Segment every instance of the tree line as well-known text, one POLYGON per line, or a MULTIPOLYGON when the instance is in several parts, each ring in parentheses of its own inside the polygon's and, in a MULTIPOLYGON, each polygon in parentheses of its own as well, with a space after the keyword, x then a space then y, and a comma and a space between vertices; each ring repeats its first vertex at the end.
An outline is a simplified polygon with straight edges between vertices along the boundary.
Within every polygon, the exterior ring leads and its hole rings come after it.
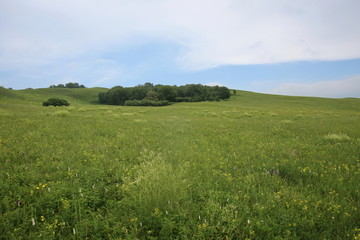
POLYGON ((74 82, 70 82, 65 84, 52 85, 48 88, 85 88, 85 86, 75 82, 73 83, 74 82))
POLYGON ((159 85, 155 85, 149 82, 144 84, 133 87, 126 87, 118 86, 111 88, 108 92, 99 93, 99 102, 103 104, 135 106, 162 106, 167 105, 171 102, 189 102, 212 101, 218 101, 230 98, 230 91, 227 87, 211 86, 207 86, 199 84, 190 84, 181 86, 159 85))

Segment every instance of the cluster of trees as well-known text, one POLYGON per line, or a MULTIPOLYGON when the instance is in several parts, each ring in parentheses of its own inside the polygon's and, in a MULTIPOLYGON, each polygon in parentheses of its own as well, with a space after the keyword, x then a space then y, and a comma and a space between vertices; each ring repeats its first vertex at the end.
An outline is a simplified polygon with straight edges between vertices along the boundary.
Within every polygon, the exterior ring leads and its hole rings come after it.
POLYGON ((65 84, 51 85, 50 88, 85 88, 85 86, 75 82, 76 83, 70 82, 65 84))
POLYGON ((217 101, 227 99, 230 97, 230 91, 227 87, 212 86, 214 87, 197 84, 190 84, 182 86, 154 85, 151 83, 144 83, 146 84, 127 88, 119 86, 111 88, 108 92, 100 93, 99 96, 99 102, 103 104, 136 106, 163 106, 168 104, 171 102, 189 102, 212 101, 217 101))
POLYGON ((69 102, 63 99, 55 98, 52 98, 48 99, 49 100, 43 102, 43 106, 68 106, 70 105, 69 102))

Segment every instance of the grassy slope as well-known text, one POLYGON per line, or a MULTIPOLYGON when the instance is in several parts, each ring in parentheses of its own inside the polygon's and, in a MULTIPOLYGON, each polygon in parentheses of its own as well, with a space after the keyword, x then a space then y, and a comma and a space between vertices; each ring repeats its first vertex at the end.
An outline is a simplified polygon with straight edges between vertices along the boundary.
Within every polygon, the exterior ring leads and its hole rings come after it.
POLYGON ((4 102, 21 103, 25 102, 28 104, 37 104, 41 105, 43 101, 46 101, 47 99, 52 97, 65 99, 74 104, 87 104, 96 103, 98 100, 98 93, 107 91, 107 88, 79 88, 75 89, 59 88, 50 88, 36 89, 16 90, 12 90, 1 88, 0 91, 0 97, 4 102))
POLYGON ((227 102, 179 103, 161 108, 107 106, 93 104, 99 91, 107 89, 44 89, 13 91, 0 89, 0 161, 2 166, 0 183, 2 216, 0 224, 0 235, 5 239, 68 239, 151 238, 170 239, 174 238, 189 239, 353 239, 360 236, 359 190, 360 116, 360 99, 333 99, 278 96, 239 91, 227 102), (66 98, 73 106, 66 108, 41 107, 41 102, 51 97, 66 98), (32 218, 36 223, 33 227, 32 218))
MULTIPOLYGON (((245 108, 256 109, 276 108, 285 110, 286 111, 292 108, 299 109, 303 108, 304 110, 311 109, 316 109, 329 110, 333 109, 338 110, 340 109, 345 110, 360 110, 359 99, 355 98, 334 99, 310 97, 293 97, 278 95, 261 94, 237 90, 237 96, 232 100, 241 100, 241 107, 245 108)), ((80 88, 76 89, 56 88, 31 89, 21 90, 12 90, 0 88, 0 98, 4 104, 4 102, 17 103, 15 102, 21 103, 25 102, 28 104, 39 104, 51 97, 62 98, 76 105, 79 104, 93 104, 98 102, 98 93, 107 91, 109 89, 103 88, 80 88)), ((237 105, 239 101, 232 101, 230 105, 233 104, 237 105)))

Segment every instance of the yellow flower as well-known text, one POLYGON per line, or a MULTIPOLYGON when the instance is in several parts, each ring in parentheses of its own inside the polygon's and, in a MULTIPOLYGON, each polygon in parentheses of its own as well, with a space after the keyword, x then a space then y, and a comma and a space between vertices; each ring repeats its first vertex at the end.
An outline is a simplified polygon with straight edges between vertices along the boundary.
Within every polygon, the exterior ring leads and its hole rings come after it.
POLYGON ((161 210, 159 208, 155 208, 153 213, 151 214, 154 216, 162 215, 160 214, 162 213, 161 210))
POLYGON ((198 227, 199 229, 203 229, 207 228, 208 224, 206 223, 201 223, 203 224, 199 224, 198 227))

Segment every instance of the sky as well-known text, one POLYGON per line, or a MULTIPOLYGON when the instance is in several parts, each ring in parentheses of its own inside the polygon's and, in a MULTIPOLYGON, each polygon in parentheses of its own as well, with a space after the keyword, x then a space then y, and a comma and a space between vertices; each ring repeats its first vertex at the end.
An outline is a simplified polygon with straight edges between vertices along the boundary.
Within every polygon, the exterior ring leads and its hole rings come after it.
POLYGON ((235 89, 266 93, 299 96, 312 96, 337 98, 348 97, 360 97, 360 0, 173 0, 0 0, 0 86, 16 89, 33 88, 44 88, 62 83, 77 82, 88 87, 96 87, 133 86, 147 82, 157 84, 180 85, 195 83, 210 85, 220 85, 235 89))

